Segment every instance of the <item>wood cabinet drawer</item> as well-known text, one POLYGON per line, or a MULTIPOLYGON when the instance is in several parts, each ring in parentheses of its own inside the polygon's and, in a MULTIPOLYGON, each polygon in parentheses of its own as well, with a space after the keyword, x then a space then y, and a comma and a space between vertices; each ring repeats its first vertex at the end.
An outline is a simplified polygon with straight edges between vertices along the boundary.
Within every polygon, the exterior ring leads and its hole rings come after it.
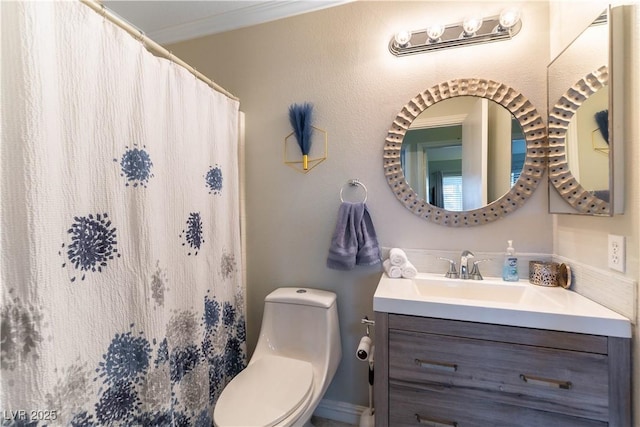
POLYGON ((474 339, 396 330, 389 330, 389 382, 404 383, 415 387, 428 386, 433 389, 454 387, 470 399, 490 395, 493 402, 604 421, 608 419, 608 398, 609 394, 608 365, 607 355, 507 343, 493 342, 474 339))
POLYGON ((408 426, 455 427, 528 427, 532 426, 557 427, 604 427, 609 423, 577 417, 547 412, 500 403, 488 399, 476 398, 469 398, 455 389, 444 389, 440 391, 420 390, 391 386, 389 398, 389 426, 398 427, 408 426))

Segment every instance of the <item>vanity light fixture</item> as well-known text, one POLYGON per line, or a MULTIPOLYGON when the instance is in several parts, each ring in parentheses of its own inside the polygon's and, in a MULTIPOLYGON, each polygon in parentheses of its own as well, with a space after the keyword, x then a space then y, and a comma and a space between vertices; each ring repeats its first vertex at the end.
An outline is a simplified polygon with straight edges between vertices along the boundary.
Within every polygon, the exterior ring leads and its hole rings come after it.
POLYGON ((407 31, 401 31, 397 33, 396 32, 394 39, 396 45, 400 47, 407 47, 411 38, 411 32, 407 31))
POLYGON ((493 31, 508 31, 516 25, 520 20, 520 9, 513 7, 505 9, 500 13, 499 18, 499 26, 493 31))
POLYGON ((436 43, 441 41, 441 37, 445 30, 445 26, 441 24, 434 24, 427 27, 426 31, 428 38, 428 42, 431 43, 436 43))
POLYGON ((471 37, 475 36, 477 32, 481 27, 483 23, 483 18, 476 16, 470 16, 465 18, 462 25, 463 31, 460 37, 471 37))
POLYGON ((389 41, 389 51, 396 56, 403 56, 413 54, 422 53, 439 49, 451 48, 503 40, 509 40, 519 33, 522 26, 519 9, 511 7, 502 11, 500 15, 488 17, 470 16, 459 23, 447 25, 437 24, 431 25, 426 28, 410 31, 400 31, 389 41))

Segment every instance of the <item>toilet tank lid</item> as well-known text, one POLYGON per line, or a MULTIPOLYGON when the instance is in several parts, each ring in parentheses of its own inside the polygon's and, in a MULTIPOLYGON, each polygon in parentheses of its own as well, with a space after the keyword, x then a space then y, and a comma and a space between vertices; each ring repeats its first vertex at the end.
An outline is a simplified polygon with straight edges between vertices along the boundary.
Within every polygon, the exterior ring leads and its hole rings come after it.
POLYGON ((279 288, 270 293, 265 299, 265 302, 282 303, 321 307, 328 308, 336 302, 336 294, 332 292, 308 288, 292 288, 279 288))

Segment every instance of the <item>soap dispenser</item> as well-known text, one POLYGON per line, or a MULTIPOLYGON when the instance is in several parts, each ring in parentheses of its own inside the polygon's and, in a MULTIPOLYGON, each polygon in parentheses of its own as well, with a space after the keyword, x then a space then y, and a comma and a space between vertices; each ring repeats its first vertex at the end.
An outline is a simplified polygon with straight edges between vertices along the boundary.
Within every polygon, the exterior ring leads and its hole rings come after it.
POLYGON ((503 267, 503 272, 502 276, 504 281, 519 281, 517 259, 512 243, 514 242, 512 240, 508 240, 508 246, 506 250, 503 267))

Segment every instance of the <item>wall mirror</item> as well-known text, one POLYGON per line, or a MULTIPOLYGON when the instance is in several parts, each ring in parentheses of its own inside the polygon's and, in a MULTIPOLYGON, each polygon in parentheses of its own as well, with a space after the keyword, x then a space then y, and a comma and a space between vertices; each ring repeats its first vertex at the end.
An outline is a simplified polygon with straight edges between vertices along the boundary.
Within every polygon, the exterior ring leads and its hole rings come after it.
POLYGON ((550 184, 549 199, 550 212, 609 216, 623 211, 622 189, 622 169, 620 129, 614 125, 615 121, 614 91, 619 72, 613 63, 613 31, 611 10, 605 10, 566 48, 548 65, 549 141, 548 167, 550 184))
POLYGON ((452 227, 479 225, 497 220, 519 208, 530 196, 538 185, 545 168, 546 129, 539 113, 523 95, 511 87, 491 80, 479 79, 456 79, 434 86, 419 94, 405 105, 396 117, 387 135, 383 161, 387 181, 399 201, 413 213, 429 221, 452 227))
POLYGON ((407 182, 417 195, 432 205, 452 211, 463 211, 481 208, 498 199, 508 192, 517 180, 524 165, 526 146, 524 132, 520 124, 508 110, 496 102, 488 99, 474 96, 459 96, 436 103, 416 117, 406 132, 401 149, 401 166, 407 182))

